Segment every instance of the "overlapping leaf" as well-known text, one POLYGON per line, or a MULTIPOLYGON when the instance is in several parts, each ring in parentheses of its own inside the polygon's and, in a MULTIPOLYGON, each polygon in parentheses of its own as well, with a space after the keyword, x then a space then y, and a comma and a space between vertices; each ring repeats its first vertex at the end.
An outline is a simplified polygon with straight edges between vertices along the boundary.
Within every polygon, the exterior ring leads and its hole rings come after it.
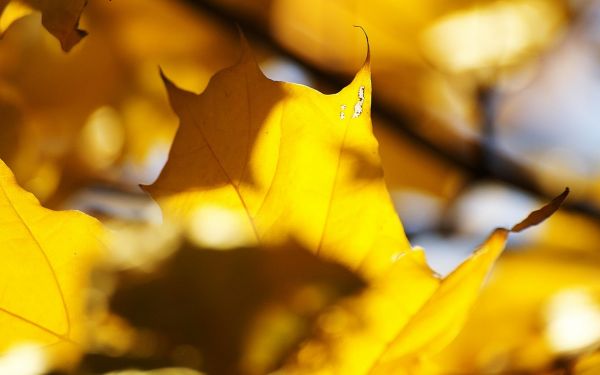
MULTIPOLYGON (((428 267, 421 252, 410 247, 388 196, 370 123, 371 86, 368 60, 351 84, 336 95, 324 95, 304 86, 270 81, 262 75, 245 45, 244 54, 238 64, 217 74, 202 95, 185 92, 166 80, 171 103, 181 122, 166 166, 156 183, 146 188, 160 204, 166 216, 189 220, 206 208, 217 205, 242 215, 255 242, 271 244, 293 236, 316 254, 335 260, 356 271, 370 282, 369 290, 339 305, 321 320, 320 332, 302 348, 286 367, 291 372, 362 374, 371 371, 385 373, 391 369, 409 368, 412 363, 444 346, 457 332, 491 265, 502 250, 509 230, 497 230, 475 255, 444 280, 438 279, 428 267)), ((515 227, 515 231, 537 223, 537 217, 545 217, 558 207, 556 202, 538 215, 515 227)))
MULTIPOLYGON (((95 31, 70 53, 64 53, 51 35, 42 28, 39 14, 27 15, 11 26, 0 43, 0 111, 3 124, 0 128, 0 155, 14 173, 19 183, 49 207, 56 207, 69 195, 93 181, 128 186, 150 181, 155 175, 153 164, 165 157, 176 130, 177 120, 169 106, 161 79, 156 74, 156 64, 160 64, 185 87, 203 87, 217 70, 234 62, 238 53, 236 31, 214 22, 209 15, 197 12, 188 4, 166 0, 148 2, 143 0, 113 1, 90 1, 83 15, 87 27, 95 31), (82 81, 87 89, 81 90, 82 81)), ((11 4, 4 15, 16 14, 11 4)))
POLYGON ((85 287, 92 262, 99 254, 101 229, 97 221, 79 212, 56 212, 41 207, 33 195, 21 189, 16 183, 13 175, 6 165, 0 160, 0 259, 0 333, 0 354, 14 345, 27 344, 36 344, 47 348, 56 355, 60 355, 60 363, 67 364, 81 350, 79 346, 84 336, 85 287))

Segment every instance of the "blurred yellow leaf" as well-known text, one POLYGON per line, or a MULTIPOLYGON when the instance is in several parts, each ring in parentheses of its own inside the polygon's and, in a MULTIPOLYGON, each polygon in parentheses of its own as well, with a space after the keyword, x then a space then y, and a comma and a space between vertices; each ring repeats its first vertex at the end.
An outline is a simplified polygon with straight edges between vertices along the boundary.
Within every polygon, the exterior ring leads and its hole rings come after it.
POLYGON ((33 195, 21 189, 16 183, 13 175, 6 165, 0 160, 0 256, 2 260, 0 266, 0 354, 15 345, 36 344, 48 349, 52 359, 60 358, 60 364, 66 364, 75 359, 81 349, 80 345, 84 338, 84 326, 85 288, 91 264, 99 256, 101 227, 96 220, 79 212, 56 212, 41 207, 33 195))
MULTIPOLYGON (((198 95, 179 89, 165 78, 171 103, 181 122, 166 165, 157 181, 146 188, 161 206, 166 216, 189 221, 200 220, 206 210, 215 213, 215 206, 228 212, 227 218, 205 236, 230 236, 227 227, 235 223, 236 231, 252 243, 275 244, 293 236, 317 255, 338 261, 358 273, 369 282, 369 288, 363 293, 339 304, 322 317, 316 336, 307 341, 285 368, 292 373, 306 372, 352 374, 397 372, 444 347, 459 330, 487 272, 504 247, 509 230, 498 228, 475 255, 442 281, 428 268, 421 250, 411 248, 391 204, 385 184, 370 119, 371 91, 369 58, 350 85, 334 95, 325 95, 304 86, 271 81, 264 77, 244 43, 244 52, 238 64, 217 74, 202 94, 198 95)), ((517 231, 536 224, 555 211, 566 196, 566 192, 548 206, 532 215, 511 230, 517 231)))
MULTIPOLYGON (((0 0, 0 17, 4 17, 3 12, 9 10, 14 13, 7 16, 10 22, 15 20, 19 16, 26 15, 23 11, 28 5, 34 9, 39 10, 42 14, 42 23, 47 30, 59 40, 63 50, 68 51, 88 34, 84 31, 78 29, 79 19, 86 5, 87 0, 0 0), (14 9, 9 9, 14 5, 14 9)), ((4 25, 3 30, 9 25, 4 25)))

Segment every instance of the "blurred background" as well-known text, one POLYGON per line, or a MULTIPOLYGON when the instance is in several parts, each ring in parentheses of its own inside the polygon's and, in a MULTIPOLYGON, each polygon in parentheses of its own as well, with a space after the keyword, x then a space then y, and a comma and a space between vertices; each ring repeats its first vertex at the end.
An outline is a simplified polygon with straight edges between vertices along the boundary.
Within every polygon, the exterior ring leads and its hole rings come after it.
POLYGON ((572 193, 563 209, 541 226, 511 238, 461 334, 436 360, 450 374, 567 373, 600 374, 600 183, 600 0, 425 0, 417 1, 301 0, 133 0, 108 2, 90 0, 80 24, 90 34, 67 55, 41 25, 40 16, 18 1, 10 2, 0 19, 0 135, 0 156, 14 171, 20 184, 51 208, 77 208, 93 214, 112 226, 160 221, 160 211, 137 186, 152 183, 164 165, 178 122, 168 103, 157 66, 184 89, 201 93, 214 73, 236 62, 240 49, 236 24, 244 31, 265 74, 272 79, 301 83, 331 94, 347 84, 363 62, 367 49, 364 34, 352 25, 361 25, 367 32, 372 53, 374 105, 373 121, 390 193, 413 246, 424 246, 431 267, 444 276, 464 259, 497 226, 510 226, 569 185, 572 193))

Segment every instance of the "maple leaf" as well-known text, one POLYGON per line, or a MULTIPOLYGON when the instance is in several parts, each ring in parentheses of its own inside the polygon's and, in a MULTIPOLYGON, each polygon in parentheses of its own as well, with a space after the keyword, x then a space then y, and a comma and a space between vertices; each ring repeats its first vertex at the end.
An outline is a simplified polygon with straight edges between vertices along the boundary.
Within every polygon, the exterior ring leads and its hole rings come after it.
MULTIPOLYGON (((195 213, 211 206, 218 205, 244 216, 254 241, 261 244, 275 244, 292 236, 317 255, 338 261, 356 272, 370 283, 365 292, 340 304, 321 320, 323 325, 286 366, 286 371, 355 374, 374 372, 383 373, 409 367, 412 362, 445 346, 457 333, 491 266, 504 247, 509 230, 497 229, 478 251, 449 276, 441 280, 427 267, 422 250, 410 248, 386 189, 370 118, 371 92, 369 56, 351 84, 335 95, 324 95, 305 86, 268 80, 261 72, 243 40, 244 51, 238 64, 217 74, 200 96, 180 89, 165 78, 171 104, 181 121, 166 165, 155 184, 144 188, 157 200, 165 215, 191 221, 195 213), (327 321, 338 322, 328 326, 327 321)), ((553 213, 565 197, 566 192, 549 206, 511 229, 518 232, 553 213)))
POLYGON ((211 81, 203 94, 197 95, 181 90, 165 78, 172 105, 181 120, 167 163, 158 179, 153 185, 145 187, 164 209, 166 214, 188 219, 202 207, 220 205, 244 215, 256 242, 263 244, 279 243, 291 237, 298 239, 302 245, 322 256, 335 259, 353 269, 360 269, 363 275, 375 275, 389 267, 391 258, 411 250, 388 195, 377 151, 377 142, 372 135, 370 116, 371 95, 370 70, 368 61, 350 85, 336 95, 325 95, 305 86, 268 80, 261 72, 244 41, 244 52, 238 64, 217 74, 211 81))
MULTIPOLYGON (((42 13, 42 23, 47 30, 58 39, 63 50, 67 52, 71 50, 81 39, 87 35, 85 31, 78 29, 79 20, 88 0, 22 0, 23 3, 42 13)), ((11 0, 0 0, 0 16, 2 16, 4 11, 11 5, 11 0)), ((19 1, 13 1, 13 3, 19 3, 19 1)))
POLYGON ((0 333, 0 353, 18 344, 38 344, 48 349, 51 356, 60 356, 60 364, 67 364, 77 357, 84 334, 84 314, 85 288, 90 267, 99 254, 101 227, 96 220, 80 212, 70 211, 56 212, 41 207, 35 197, 18 186, 10 169, 0 160, 0 259, 0 333))

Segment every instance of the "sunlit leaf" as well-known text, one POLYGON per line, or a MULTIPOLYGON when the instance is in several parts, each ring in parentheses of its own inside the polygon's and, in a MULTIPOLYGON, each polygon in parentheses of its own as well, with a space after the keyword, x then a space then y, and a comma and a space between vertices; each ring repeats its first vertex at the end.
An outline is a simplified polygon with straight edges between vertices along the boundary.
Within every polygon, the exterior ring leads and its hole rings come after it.
POLYGON ((5 164, 0 161, 0 258, 0 333, 0 354, 15 345, 36 344, 48 349, 50 354, 60 356, 60 363, 64 365, 75 358, 84 339, 85 288, 90 267, 99 254, 101 229, 97 221, 79 212, 56 212, 41 207, 33 195, 23 190, 17 185, 11 172, 5 164))
POLYGON ((260 71, 246 46, 240 63, 215 75, 204 94, 196 95, 182 90, 166 80, 172 105, 181 121, 168 161, 158 180, 146 189, 159 201, 167 215, 189 218, 196 212, 208 206, 219 205, 242 214, 257 243, 278 243, 292 236, 315 253, 338 260, 353 269, 359 269, 363 274, 372 276, 390 266, 392 257, 411 250, 386 190, 375 140, 371 131, 370 113, 371 87, 368 61, 350 85, 336 95, 323 95, 308 87, 268 80, 260 71))

